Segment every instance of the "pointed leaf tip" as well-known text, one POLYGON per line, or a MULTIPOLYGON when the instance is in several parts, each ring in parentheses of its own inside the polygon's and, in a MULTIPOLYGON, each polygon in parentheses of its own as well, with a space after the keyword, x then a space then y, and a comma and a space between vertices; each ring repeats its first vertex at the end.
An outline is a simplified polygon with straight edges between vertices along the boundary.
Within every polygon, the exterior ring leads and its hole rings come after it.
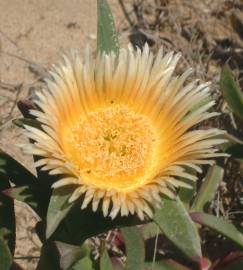
POLYGON ((109 53, 112 51, 116 53, 116 55, 119 51, 119 44, 117 32, 116 32, 114 19, 110 8, 106 0, 97 0, 97 11, 98 15, 97 32, 97 51, 102 52, 109 53))
POLYGON ((224 172, 224 168, 216 164, 211 167, 210 167, 202 184, 198 193, 197 194, 192 206, 192 208, 196 211, 203 211, 206 205, 212 201, 215 195, 217 189, 219 185, 223 178, 224 172))
POLYGON ((48 239, 54 232, 57 228, 62 220, 66 217, 69 212, 74 204, 75 203, 68 203, 68 199, 72 193, 74 189, 72 186, 65 186, 53 190, 53 191, 49 204, 47 214, 47 215, 46 238, 48 239))
POLYGON ((225 220, 222 218, 217 217, 209 214, 197 212, 194 212, 190 214, 190 215, 193 221, 210 228, 230 239, 242 247, 243 247, 243 234, 238 231, 235 226, 229 223, 225 220))
POLYGON ((234 76, 232 72, 228 66, 226 64, 222 70, 221 74, 220 83, 220 88, 223 95, 228 104, 232 111, 236 114, 242 119, 243 119, 243 93, 240 88, 238 84, 234 78, 234 76))
POLYGON ((132 270, 136 269, 139 270, 143 270, 144 268, 145 254, 145 248, 143 239, 141 234, 138 228, 134 226, 135 227, 126 227, 121 229, 122 234, 124 238, 125 244, 126 253, 127 257, 125 270, 132 270))
POLYGON ((113 268, 111 260, 106 249, 105 248, 101 256, 100 261, 100 270, 113 270, 113 268))
POLYGON ((163 197, 161 209, 156 210, 154 217, 154 222, 159 226, 161 230, 170 241, 176 246, 189 258, 193 261, 200 262, 202 255, 201 251, 200 238, 198 232, 189 215, 183 204, 179 198, 173 200, 163 197))

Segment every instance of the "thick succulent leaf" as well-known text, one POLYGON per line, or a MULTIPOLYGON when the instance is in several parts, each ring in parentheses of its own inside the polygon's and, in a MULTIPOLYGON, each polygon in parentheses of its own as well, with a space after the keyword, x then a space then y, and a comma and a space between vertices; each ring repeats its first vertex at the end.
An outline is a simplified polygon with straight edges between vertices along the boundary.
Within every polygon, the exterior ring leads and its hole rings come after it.
POLYGON ((43 220, 46 216, 48 204, 50 197, 50 192, 44 190, 42 186, 41 186, 37 183, 33 183, 35 184, 10 188, 3 191, 5 195, 22 202, 28 204, 43 220))
POLYGON ((224 136, 228 141, 220 146, 221 149, 225 152, 229 154, 234 158, 240 161, 241 163, 243 160, 243 141, 236 137, 230 134, 226 133, 224 136))
POLYGON ((144 225, 140 227, 141 232, 143 236, 144 241, 145 240, 156 237, 157 234, 160 233, 160 229, 156 223, 152 222, 149 223, 144 225))
POLYGON ((156 210, 153 220, 160 228, 167 238, 189 258, 194 261, 200 261, 201 255, 200 236, 199 238, 198 232, 183 204, 179 198, 172 200, 168 198, 162 197, 162 203, 161 208, 156 210))
POLYGON ((14 119, 13 122, 16 126, 23 128, 24 128, 25 125, 34 127, 40 129, 41 129, 41 125, 40 122, 37 121, 37 120, 29 118, 17 118, 19 119, 14 119))
POLYGON ((112 262, 111 262, 110 258, 106 249, 104 247, 104 249, 101 256, 100 261, 100 270, 113 270, 112 262))
MULTIPOLYGON (((37 128, 41 130, 42 129, 41 124, 41 123, 36 120, 33 116, 29 114, 29 110, 34 109, 38 109, 34 103, 33 105, 33 102, 29 100, 20 100, 18 103, 18 107, 22 114, 23 114, 24 118, 20 118, 16 119, 13 120, 13 123, 19 127, 24 128, 25 125, 30 126, 37 128)), ((46 190, 48 194, 49 193, 51 189, 51 185, 59 178, 56 176, 50 176, 48 172, 49 171, 43 171, 39 168, 36 168, 36 170, 39 182, 46 190)), ((35 162, 40 158, 34 155, 33 157, 35 162)), ((30 140, 31 143, 33 143, 33 140, 30 140)))
POLYGON ((190 206, 192 200, 194 196, 196 189, 196 182, 192 182, 190 183, 192 187, 191 189, 186 188, 182 188, 182 186, 179 190, 178 195, 179 196, 181 200, 187 208, 187 210, 190 206))
POLYGON ((81 210, 81 206, 77 202, 62 222, 52 237, 53 239, 75 245, 79 245, 83 243, 86 239, 108 231, 115 228, 120 228, 126 226, 131 226, 139 224, 143 223, 135 216, 122 217, 118 217, 113 220, 109 217, 104 218, 102 211, 94 212, 92 211, 91 207, 86 208, 88 209, 81 210))
POLYGON ((243 160, 243 144, 227 144, 225 147, 225 152, 231 155, 232 157, 241 161, 243 160))
POLYGON ((38 179, 22 165, 11 157, 11 156, 6 153, 0 149, 0 176, 2 175, 6 177, 12 182, 17 185, 30 185, 38 179))
POLYGON ((243 247, 243 234, 238 231, 235 227, 235 226, 229 223, 222 218, 217 217, 204 213, 194 212, 190 214, 193 221, 210 228, 230 239, 234 241, 236 243, 243 247))
POLYGON ((10 187, 10 184, 8 180, 2 177, 3 178, 0 177, 0 237, 5 240, 13 256, 15 248, 15 225, 16 227, 15 220, 14 201, 11 199, 5 196, 1 191, 2 190, 10 187))
POLYGON ((78 261, 87 256, 89 256, 90 252, 89 248, 84 244, 83 246, 75 246, 60 242, 56 241, 55 244, 57 248, 59 254, 60 260, 60 265, 61 269, 66 270, 70 269, 73 265, 75 265, 78 261))
MULTIPOLYGON (((36 170, 39 182, 45 189, 47 193, 49 193, 51 189, 51 185, 57 180, 58 180, 58 176, 50 176, 48 172, 49 171, 42 171, 40 167, 39 166, 36 170)), ((14 118, 13 123, 19 127, 24 128, 25 125, 30 126, 37 128, 41 130, 42 129, 41 125, 42 124, 35 119, 31 118, 28 116, 29 118, 21 118, 15 119, 14 118)), ((38 161, 39 157, 35 156, 33 156, 35 162, 38 161)), ((33 140, 30 140, 31 143, 33 143, 33 140)), ((28 111, 26 111, 27 116, 28 114, 28 111)))
POLYGON ((143 270, 144 268, 145 254, 145 248, 143 239, 141 234, 138 228, 134 226, 132 227, 125 227, 121 229, 122 234, 124 238, 127 258, 126 259, 126 265, 125 269, 128 270, 135 270, 133 269, 139 270, 143 270))
MULTIPOLYGON (((60 223, 70 211, 73 205, 73 203, 68 203, 68 199, 72 193, 73 189, 74 189, 73 186, 65 186, 60 188, 54 189, 49 203, 47 214, 46 236, 47 239, 51 236, 56 229, 60 223)), ((74 220, 73 218, 72 222, 76 222, 75 218, 74 220)))
POLYGON ((220 81, 220 88, 224 97, 232 111, 236 114, 242 119, 243 119, 243 94, 238 84, 235 80, 233 75, 232 72, 229 67, 225 66, 222 70, 220 81))
MULTIPOLYGON (((189 188, 182 188, 184 187, 179 188, 178 193, 178 195, 181 201, 183 202, 187 209, 189 209, 192 201, 193 196, 194 197, 196 190, 196 182, 194 181, 188 180, 190 179, 181 178, 181 182, 182 181, 190 185, 191 186, 190 190, 189 188)), ((193 175, 196 175, 197 173, 194 169, 186 167, 185 166, 185 170, 188 174, 189 173, 193 175)))
POLYGON ((155 262, 155 264, 150 263, 146 263, 145 266, 145 270, 190 270, 190 269, 186 267, 171 259, 165 259, 167 260, 163 260, 155 262))
POLYGON ((117 33, 115 27, 114 19, 109 6, 106 0, 97 0, 98 23, 97 28, 97 51, 102 52, 108 53, 112 51, 116 53, 118 53, 119 49, 119 45, 117 33))
POLYGON ((7 244, 5 240, 0 235, 0 269, 5 270, 10 270, 10 268, 12 264, 12 256, 7 244))
POLYGON ((194 201, 192 208, 196 211, 203 211, 206 205, 211 202, 214 197, 218 187, 223 178, 224 173, 224 169, 219 165, 216 164, 209 168, 209 169, 204 180, 198 193, 194 201))
POLYGON ((70 270, 94 270, 93 265, 93 263, 89 256, 87 256, 85 257, 80 260, 73 266, 72 267, 70 270))
POLYGON ((183 202, 187 209, 189 209, 192 200, 196 191, 196 183, 197 182, 186 179, 183 179, 183 181, 191 185, 191 189, 187 188, 185 188, 181 187, 178 192, 178 195, 182 202, 183 202))

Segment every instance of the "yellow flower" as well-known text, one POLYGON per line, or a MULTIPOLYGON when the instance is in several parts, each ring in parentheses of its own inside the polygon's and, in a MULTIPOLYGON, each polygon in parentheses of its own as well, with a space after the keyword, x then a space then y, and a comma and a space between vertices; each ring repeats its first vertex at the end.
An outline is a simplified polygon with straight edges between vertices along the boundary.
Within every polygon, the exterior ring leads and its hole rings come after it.
POLYGON ((113 54, 102 54, 95 57, 87 50, 82 61, 77 52, 73 54, 70 60, 66 57, 60 66, 54 66, 51 73, 52 79, 47 79, 47 88, 37 94, 36 103, 41 110, 32 110, 31 114, 42 124, 42 130, 25 125, 27 136, 36 142, 25 146, 24 151, 41 157, 35 165, 42 166, 42 170, 48 170, 51 175, 60 174, 60 180, 53 184, 53 189, 66 185, 75 184, 76 188, 69 198, 70 203, 82 196, 82 210, 91 203, 94 212, 100 206, 104 215, 114 218, 119 214, 123 216, 136 213, 142 220, 146 214, 152 218, 154 207, 159 206, 161 193, 173 198, 175 187, 191 187, 179 178, 183 177, 194 181, 196 176, 186 173, 184 168, 189 167, 201 172, 200 165, 213 163, 209 159, 220 155, 214 146, 223 142, 216 135, 223 134, 219 129, 199 130, 190 130, 195 124, 218 114, 214 112, 207 112, 213 105, 215 101, 207 101, 210 95, 208 84, 200 84, 194 81, 184 86, 184 82, 190 74, 191 69, 176 78, 173 73, 181 54, 169 53, 164 55, 161 50, 154 56, 146 45, 142 51, 129 48, 120 50, 118 58, 113 54), (196 106, 201 103, 205 105, 196 106))

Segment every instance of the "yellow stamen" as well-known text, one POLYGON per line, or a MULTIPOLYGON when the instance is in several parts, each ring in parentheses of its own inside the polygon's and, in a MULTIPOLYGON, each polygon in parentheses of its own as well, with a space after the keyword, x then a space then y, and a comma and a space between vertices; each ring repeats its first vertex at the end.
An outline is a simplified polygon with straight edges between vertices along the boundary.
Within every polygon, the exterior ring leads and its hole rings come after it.
POLYGON ((156 152, 158 141, 158 137, 150 119, 143 115, 136 113, 125 105, 111 105, 111 106, 91 112, 75 121, 72 126, 66 128, 63 137, 63 142, 64 152, 75 165, 79 172, 81 179, 86 183, 92 184, 96 187, 101 188, 108 188, 123 191, 131 190, 147 182, 154 177, 153 173, 155 165, 157 164, 156 152))

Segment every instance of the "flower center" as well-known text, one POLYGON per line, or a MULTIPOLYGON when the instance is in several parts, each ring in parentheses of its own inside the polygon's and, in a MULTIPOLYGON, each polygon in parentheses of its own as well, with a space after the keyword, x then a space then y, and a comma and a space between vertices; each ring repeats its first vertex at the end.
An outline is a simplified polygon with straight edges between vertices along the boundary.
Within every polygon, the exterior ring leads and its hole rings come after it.
POLYGON ((149 118, 143 115, 136 113, 124 105, 112 105, 109 107, 103 108, 83 116, 66 129, 65 136, 63 136, 63 145, 64 151, 68 159, 75 167, 78 170, 80 178, 85 182, 100 188, 122 190, 124 191, 133 189, 149 181, 153 176, 154 169, 156 165, 156 153, 158 138, 149 118))

